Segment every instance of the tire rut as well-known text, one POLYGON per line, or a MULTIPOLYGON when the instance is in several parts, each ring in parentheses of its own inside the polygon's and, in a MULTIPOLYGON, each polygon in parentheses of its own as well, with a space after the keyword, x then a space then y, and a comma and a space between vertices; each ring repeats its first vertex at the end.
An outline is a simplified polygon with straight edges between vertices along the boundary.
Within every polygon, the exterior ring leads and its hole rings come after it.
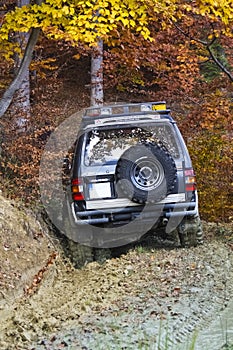
MULTIPOLYGON (((179 350, 188 349, 188 345, 196 333, 199 344, 198 336, 211 326, 218 315, 223 314, 230 306, 230 300, 233 295, 233 287, 231 283, 233 276, 233 261, 231 245, 218 240, 206 241, 203 245, 193 248, 185 249, 168 247, 164 248, 154 246, 147 250, 141 247, 136 248, 117 258, 112 258, 102 265, 94 262, 79 270, 74 269, 60 258, 48 273, 37 292, 28 298, 18 300, 12 305, 8 306, 9 312, 5 309, 5 323, 0 325, 0 348, 10 350, 55 350, 66 346, 72 349, 84 349, 88 350, 97 349, 150 349, 155 350, 160 349, 179 350)), ((210 350, 220 350, 214 347, 210 350)), ((0 310, 0 317, 4 315, 0 310)))

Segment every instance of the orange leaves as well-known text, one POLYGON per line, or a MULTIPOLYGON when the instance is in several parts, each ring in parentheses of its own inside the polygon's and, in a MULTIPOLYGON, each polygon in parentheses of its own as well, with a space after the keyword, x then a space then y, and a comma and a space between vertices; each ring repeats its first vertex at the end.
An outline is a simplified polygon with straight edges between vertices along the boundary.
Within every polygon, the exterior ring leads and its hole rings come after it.
POLYGON ((34 277, 32 282, 31 285, 25 287, 24 292, 27 296, 32 294, 36 291, 39 286, 39 285, 43 279, 45 273, 51 265, 53 265, 54 262, 57 256, 57 252, 53 252, 49 257, 44 267, 42 267, 34 277))
POLYGON ((190 46, 188 40, 184 41, 182 35, 179 35, 174 27, 170 27, 163 31, 161 29, 161 25, 158 21, 151 26, 151 32, 154 41, 151 43, 142 39, 141 37, 131 32, 124 30, 119 38, 115 37, 114 48, 108 50, 105 56, 105 73, 111 75, 111 87, 114 82, 117 87, 127 91, 134 91, 140 93, 147 91, 150 97, 156 94, 156 99, 160 98, 165 99, 174 94, 179 94, 184 93, 189 94, 192 90, 195 84, 195 78, 199 73, 199 61, 195 51, 190 46), (135 76, 140 77, 135 85, 135 76), (161 95, 157 95, 159 89, 161 95))
POLYGON ((203 111, 201 115, 200 122, 200 126, 204 129, 209 130, 213 132, 227 132, 231 124, 230 122, 232 118, 231 113, 231 100, 226 98, 225 94, 218 89, 215 90, 215 91, 206 95, 206 100, 203 104, 203 111))

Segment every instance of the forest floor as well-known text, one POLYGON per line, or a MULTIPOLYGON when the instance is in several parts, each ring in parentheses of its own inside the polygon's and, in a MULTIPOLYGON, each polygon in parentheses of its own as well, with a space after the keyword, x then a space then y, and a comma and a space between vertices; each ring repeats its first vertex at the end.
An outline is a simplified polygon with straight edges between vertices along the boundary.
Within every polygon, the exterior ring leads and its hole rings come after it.
POLYGON ((205 239, 204 244, 195 248, 184 249, 175 246, 170 242, 157 239, 143 246, 136 246, 118 257, 108 260, 103 264, 93 262, 78 270, 73 267, 65 256, 58 238, 50 235, 35 219, 32 214, 17 208, 15 204, 1 197, 0 204, 0 321, 0 348, 6 350, 33 350, 84 349, 88 350, 105 349, 192 349, 195 341, 195 350, 219 350, 233 340, 233 305, 231 300, 233 296, 233 225, 204 223, 205 239))

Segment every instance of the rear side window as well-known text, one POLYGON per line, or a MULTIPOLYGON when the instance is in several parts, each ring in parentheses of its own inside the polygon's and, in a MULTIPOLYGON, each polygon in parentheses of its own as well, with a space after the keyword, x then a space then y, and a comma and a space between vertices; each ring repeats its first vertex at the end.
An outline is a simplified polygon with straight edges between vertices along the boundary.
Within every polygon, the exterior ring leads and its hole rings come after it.
POLYGON ((173 129, 169 124, 166 125, 161 125, 151 126, 150 129, 142 128, 127 128, 102 130, 98 129, 92 130, 88 135, 85 149, 84 164, 87 166, 106 164, 112 164, 116 163, 123 153, 130 147, 140 143, 149 142, 155 142, 165 146, 173 158, 179 158, 179 148, 176 141, 173 129))

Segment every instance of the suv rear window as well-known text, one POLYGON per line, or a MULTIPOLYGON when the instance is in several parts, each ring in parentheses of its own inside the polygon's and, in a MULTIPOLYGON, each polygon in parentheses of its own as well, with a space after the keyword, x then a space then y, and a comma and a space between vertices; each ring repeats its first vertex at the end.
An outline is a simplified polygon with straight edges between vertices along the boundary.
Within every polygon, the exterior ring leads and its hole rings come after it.
POLYGON ((89 132, 86 143, 84 159, 84 164, 87 166, 92 166, 104 164, 115 164, 126 149, 139 143, 148 142, 156 142, 164 145, 174 159, 179 157, 179 149, 174 136, 174 132, 170 124, 164 125, 158 125, 150 127, 150 130, 138 127, 136 128, 103 129, 95 129, 89 132))

